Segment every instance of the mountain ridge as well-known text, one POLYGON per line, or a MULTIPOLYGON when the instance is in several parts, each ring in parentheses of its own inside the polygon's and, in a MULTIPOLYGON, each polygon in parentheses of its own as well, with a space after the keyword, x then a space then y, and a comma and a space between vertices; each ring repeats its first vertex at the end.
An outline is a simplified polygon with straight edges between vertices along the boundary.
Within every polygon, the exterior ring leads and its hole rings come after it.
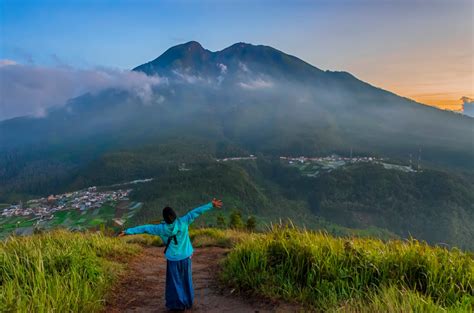
POLYGON ((166 76, 170 74, 170 70, 180 70, 189 73, 198 73, 204 70, 205 74, 210 74, 218 76, 228 71, 237 72, 235 71, 247 72, 251 71, 245 63, 248 62, 254 65, 271 61, 271 66, 284 65, 289 62, 288 66, 296 66, 300 68, 305 68, 305 75, 317 75, 325 72, 318 68, 294 56, 285 53, 270 46, 262 45, 257 45, 241 42, 237 43, 218 51, 212 51, 205 49, 198 41, 192 41, 169 48, 157 58, 131 69, 134 71, 140 71, 148 75, 155 75, 166 76), (196 62, 207 62, 207 64, 196 64, 196 62))
POLYGON ((357 153, 383 155, 406 159, 422 148, 427 162, 460 166, 472 170, 473 148, 466 135, 472 130, 473 119, 423 105, 363 81, 346 71, 324 71, 300 59, 268 46, 237 43, 218 51, 209 51, 195 40, 168 49, 158 57, 133 69, 147 74, 165 76, 164 82, 136 92, 132 90, 109 89, 71 99, 65 106, 53 109, 41 118, 18 118, 0 122, 0 151, 27 150, 34 146, 46 151, 54 146, 61 150, 74 146, 76 142, 88 142, 82 150, 101 151, 139 143, 145 143, 177 134, 185 136, 198 134, 217 142, 231 142, 249 152, 276 155, 317 155, 333 153, 346 153, 353 148, 357 153))
MULTIPOLYGON (((238 42, 220 50, 212 51, 206 49, 197 41, 191 41, 174 46, 168 49, 155 59, 137 66, 132 69, 132 71, 139 71, 149 75, 157 75, 164 68, 158 64, 164 63, 168 66, 170 66, 170 55, 174 52, 178 51, 178 56, 175 55, 171 57, 175 59, 180 55, 182 56, 186 51, 189 51, 201 53, 208 58, 212 56, 217 68, 219 67, 219 61, 223 61, 219 56, 240 52, 245 49, 262 49, 286 56, 303 65, 310 67, 319 74, 324 74, 332 76, 338 79, 349 79, 353 81, 389 94, 406 99, 408 101, 441 111, 440 109, 425 104, 404 96, 401 96, 391 91, 379 86, 376 86, 359 78, 352 73, 342 70, 322 70, 316 66, 297 57, 283 52, 271 46, 258 44, 256 45, 244 42, 238 42)), ((169 72, 163 71, 164 76, 169 75, 169 72)))

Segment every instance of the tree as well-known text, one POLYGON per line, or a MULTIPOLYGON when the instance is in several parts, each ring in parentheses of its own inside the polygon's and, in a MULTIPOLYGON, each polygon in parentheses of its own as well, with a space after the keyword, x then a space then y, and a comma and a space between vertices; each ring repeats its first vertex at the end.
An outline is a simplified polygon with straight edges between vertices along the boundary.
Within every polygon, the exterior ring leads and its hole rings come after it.
POLYGON ((246 223, 246 227, 248 231, 255 231, 256 227, 256 220, 254 216, 249 216, 246 223))
POLYGON ((225 228, 226 228, 226 223, 224 215, 221 213, 217 215, 216 219, 216 223, 217 227, 222 229, 225 228))
POLYGON ((229 227, 233 229, 240 229, 244 227, 243 221, 242 220, 240 211, 233 211, 230 216, 230 218, 229 227))

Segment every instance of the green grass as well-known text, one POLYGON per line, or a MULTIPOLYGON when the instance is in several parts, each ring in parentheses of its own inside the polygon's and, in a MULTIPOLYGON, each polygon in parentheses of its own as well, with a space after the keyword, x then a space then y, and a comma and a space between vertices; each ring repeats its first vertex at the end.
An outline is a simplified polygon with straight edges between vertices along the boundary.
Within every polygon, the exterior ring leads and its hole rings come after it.
POLYGON ((404 288, 398 288, 394 286, 388 287, 384 286, 377 291, 370 292, 366 296, 367 300, 359 299, 351 299, 339 308, 328 310, 331 311, 338 311, 359 313, 364 312, 370 313, 375 312, 386 312, 390 313, 411 312, 472 312, 472 301, 470 305, 469 300, 454 307, 444 308, 436 303, 432 298, 424 296, 419 292, 404 288))
POLYGON ((144 246, 154 246, 159 247, 163 246, 163 242, 159 236, 150 235, 146 234, 141 234, 137 235, 130 235, 123 237, 121 237, 121 240, 127 243, 132 244, 138 244, 144 246))
POLYGON ((117 261, 136 253, 140 250, 139 246, 129 244, 117 239, 105 237, 99 234, 85 233, 72 233, 65 231, 56 231, 27 237, 10 237, 6 240, 0 242, 0 312, 100 312, 103 308, 105 294, 123 268, 122 262, 117 261))
MULTIPOLYGON (((203 228, 193 228, 188 231, 194 248, 209 247, 217 247, 230 248, 250 237, 250 233, 229 229, 203 228)), ((159 236, 156 236, 144 234, 138 235, 131 235, 120 238, 125 242, 130 243, 139 244, 145 246, 163 246, 163 243, 159 236)))
POLYGON ((82 212, 77 210, 72 210, 62 211, 55 213, 55 216, 51 222, 46 224, 46 227, 56 226, 71 227, 75 227, 73 226, 84 228, 93 227, 107 222, 108 221, 113 219, 115 215, 115 208, 110 205, 105 205, 100 208, 96 209, 90 209, 82 212), (98 210, 97 214, 93 213, 98 210))
POLYGON ((236 230, 228 229, 204 228, 197 229, 190 229, 190 237, 194 247, 206 247, 213 246, 226 248, 230 248, 243 241, 250 237, 250 233, 245 232, 236 230))
MULTIPOLYGON (((385 242, 375 239, 355 237, 338 238, 327 235, 285 227, 275 227, 265 233, 249 233, 235 230, 207 228, 189 230, 194 247, 216 246, 229 248, 230 252, 223 263, 221 276, 225 283, 245 293, 253 293, 274 299, 281 299, 306 305, 310 310, 337 312, 471 312, 474 308, 474 256, 461 251, 429 246, 414 240, 408 241, 393 240, 385 242)), ((163 244, 159 237, 146 235, 128 236, 117 239, 93 233, 73 233, 61 230, 27 237, 10 237, 0 243, 0 312, 99 312, 103 310, 105 296, 123 269, 124 260, 141 250, 137 244, 159 246, 163 244)))
POLYGON ((13 217, 7 217, 9 218, 4 217, 0 218, 0 231, 11 231, 18 227, 31 227, 34 223, 35 222, 31 220, 32 218, 30 217, 17 216, 13 217))
POLYGON ((472 256, 455 249, 450 251, 444 248, 432 247, 414 240, 406 241, 383 241, 366 238, 336 238, 324 234, 277 227, 265 234, 255 234, 237 244, 227 257, 224 263, 222 277, 226 282, 242 291, 249 291, 272 298, 279 298, 304 304, 312 308, 325 311, 382 312, 407 312, 436 311, 471 312, 474 308, 474 261, 472 256))

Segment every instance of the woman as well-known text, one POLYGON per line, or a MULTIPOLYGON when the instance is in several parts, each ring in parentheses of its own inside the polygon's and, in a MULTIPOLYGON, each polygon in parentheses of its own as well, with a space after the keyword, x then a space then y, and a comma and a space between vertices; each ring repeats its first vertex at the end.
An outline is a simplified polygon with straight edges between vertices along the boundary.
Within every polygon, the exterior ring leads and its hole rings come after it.
POLYGON ((163 215, 164 223, 153 225, 145 225, 127 229, 119 234, 120 236, 146 233, 160 236, 165 244, 165 256, 167 260, 166 287, 166 307, 170 310, 182 310, 189 309, 193 306, 194 293, 192 281, 191 257, 193 250, 189 236, 188 227, 196 218, 205 212, 213 208, 222 208, 222 200, 213 199, 210 203, 201 206, 192 210, 182 217, 177 218, 175 211, 169 207, 163 208, 163 215))

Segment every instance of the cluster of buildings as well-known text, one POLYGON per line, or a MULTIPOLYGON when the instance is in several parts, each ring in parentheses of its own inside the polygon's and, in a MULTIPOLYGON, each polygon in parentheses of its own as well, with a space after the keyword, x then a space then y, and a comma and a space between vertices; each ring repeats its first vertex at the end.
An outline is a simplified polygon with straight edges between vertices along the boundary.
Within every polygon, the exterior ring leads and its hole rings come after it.
MULTIPOLYGON (((342 161, 347 163, 352 162, 367 162, 382 161, 382 158, 368 157, 343 157, 336 155, 330 155, 332 156, 318 157, 307 157, 303 156, 297 157, 289 157, 281 156, 279 160, 286 161, 290 164, 298 163, 317 162, 338 162, 342 161)), ((254 160, 258 157, 252 155, 245 157, 231 157, 216 159, 217 162, 237 161, 242 160, 254 160)))
POLYGON ((50 216, 57 211, 70 210, 75 209, 83 211, 89 209, 100 208, 105 202, 121 200, 127 200, 132 189, 108 191, 98 191, 96 187, 90 187, 83 190, 57 195, 51 195, 45 198, 30 200, 26 203, 26 205, 21 202, 18 204, 14 204, 4 209, 1 215, 2 217, 21 216, 35 216, 43 218, 50 216))
POLYGON ((416 172, 420 171, 419 164, 417 169, 414 169, 410 158, 410 165, 406 165, 394 164, 382 158, 370 157, 343 157, 336 155, 330 155, 332 156, 320 157, 280 157, 280 161, 286 162, 290 165, 298 166, 305 171, 307 176, 314 177, 318 175, 320 171, 331 171, 341 166, 343 166, 349 163, 369 163, 380 164, 386 169, 393 170, 397 170, 405 172, 416 172))
POLYGON ((254 160, 258 158, 253 155, 251 155, 247 157, 227 157, 229 158, 216 159, 217 162, 237 161, 242 160, 254 160))
MULTIPOLYGON (((303 156, 297 157, 280 156, 280 160, 290 165, 297 166, 303 171, 304 171, 306 176, 314 177, 318 175, 320 171, 331 171, 346 164, 357 163, 374 163, 382 165, 386 169, 403 171, 404 172, 420 172, 419 160, 416 168, 413 166, 411 156, 410 157, 410 164, 408 165, 393 164, 384 158, 380 158, 368 156, 352 156, 352 150, 350 157, 345 157, 333 154, 333 155, 321 157, 307 157, 303 156)), ((217 162, 238 161, 243 160, 254 160, 258 158, 253 155, 246 157, 231 157, 219 159, 216 159, 217 162)))
POLYGON ((343 162, 348 163, 365 162, 369 162, 382 161, 382 158, 368 157, 343 157, 336 155, 330 155, 332 156, 318 157, 306 157, 302 156, 298 157, 283 157, 285 156, 280 157, 280 160, 286 161, 290 164, 298 163, 317 162, 343 162))

